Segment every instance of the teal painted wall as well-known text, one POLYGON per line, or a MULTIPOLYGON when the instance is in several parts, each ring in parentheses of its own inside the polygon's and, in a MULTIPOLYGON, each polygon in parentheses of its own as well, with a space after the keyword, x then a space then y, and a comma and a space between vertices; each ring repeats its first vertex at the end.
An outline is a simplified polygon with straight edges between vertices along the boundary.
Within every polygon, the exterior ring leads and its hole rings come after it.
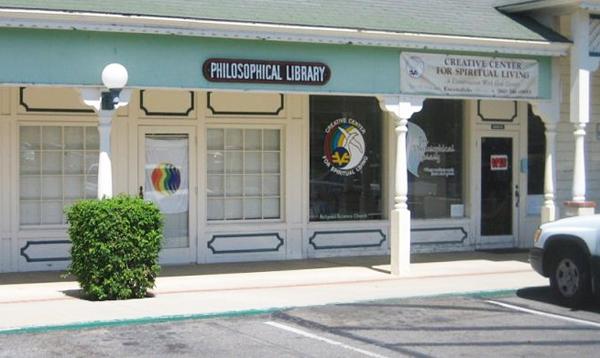
MULTIPOLYGON (((282 91, 292 91, 316 93, 398 94, 400 86, 399 49, 344 45, 330 45, 204 38, 166 35, 133 34, 72 31, 17 29, 1 29, 0 34, 0 83, 11 84, 92 85, 101 85, 100 74, 105 65, 112 62, 119 62, 126 66, 129 72, 129 86, 143 88, 153 87, 282 91), (211 83, 205 80, 202 74, 202 65, 205 59, 214 57, 322 62, 328 64, 332 72, 331 80, 324 86, 301 86, 254 84, 211 83)), ((550 98, 551 61, 546 58, 538 58, 540 62, 540 97, 550 98)))

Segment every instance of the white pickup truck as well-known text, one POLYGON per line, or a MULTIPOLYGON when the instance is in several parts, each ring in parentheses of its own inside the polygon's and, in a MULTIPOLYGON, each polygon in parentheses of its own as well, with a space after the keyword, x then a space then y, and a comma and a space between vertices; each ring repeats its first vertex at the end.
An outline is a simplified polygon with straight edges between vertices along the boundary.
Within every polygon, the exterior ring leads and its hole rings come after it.
POLYGON ((534 239, 534 247, 530 250, 529 259, 532 268, 545 277, 549 277, 551 287, 557 297, 563 304, 573 307, 579 306, 589 299, 593 293, 600 295, 600 215, 590 215, 567 218, 544 224, 536 231, 534 239))

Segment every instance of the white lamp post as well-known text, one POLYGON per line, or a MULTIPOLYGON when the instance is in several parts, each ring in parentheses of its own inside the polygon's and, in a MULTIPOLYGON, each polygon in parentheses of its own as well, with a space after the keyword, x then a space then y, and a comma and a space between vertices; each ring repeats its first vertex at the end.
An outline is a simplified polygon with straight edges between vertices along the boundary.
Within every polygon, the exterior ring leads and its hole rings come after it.
POLYGON ((120 101, 119 96, 128 79, 128 73, 126 69, 123 65, 116 63, 111 63, 104 68, 102 72, 102 81, 108 90, 101 93, 101 101, 99 111, 99 149, 98 186, 98 199, 108 198, 112 198, 112 175, 111 152, 111 142, 110 137, 112 118, 116 108, 118 108, 120 101))

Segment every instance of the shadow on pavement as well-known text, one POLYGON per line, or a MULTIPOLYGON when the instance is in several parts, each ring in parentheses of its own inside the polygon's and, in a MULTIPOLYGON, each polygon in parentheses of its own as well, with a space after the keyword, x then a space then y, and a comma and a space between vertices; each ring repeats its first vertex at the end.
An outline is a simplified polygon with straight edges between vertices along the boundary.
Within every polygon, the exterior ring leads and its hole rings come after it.
MULTIPOLYGON (((549 286, 542 286, 538 287, 533 287, 523 288, 516 291, 516 295, 520 298, 527 300, 558 306, 564 307, 559 302, 554 296, 549 286)), ((580 311, 600 314, 600 304, 592 301, 578 309, 570 309, 576 311, 580 311)))
POLYGON ((4 273, 0 274, 0 285, 22 284, 43 283, 68 282, 73 281, 74 277, 71 276, 64 278, 61 276, 65 273, 62 271, 53 271, 49 272, 26 272, 8 273, 4 273))
MULTIPOLYGON (((374 256, 337 257, 299 260, 228 263, 198 264, 181 265, 175 266, 171 265, 162 267, 159 277, 196 276, 206 275, 286 271, 333 268, 340 267, 361 267, 384 274, 390 274, 389 267, 390 257, 386 255, 374 256)), ((492 250, 486 251, 447 253, 411 254, 411 262, 416 264, 423 263, 451 262, 475 260, 500 261, 514 261, 527 262, 527 251, 521 250, 492 250)), ((73 276, 63 277, 64 272, 25 272, 0 274, 0 285, 41 283, 62 282, 67 282, 76 280, 73 276)))
MULTIPOLYGON (((89 301, 98 301, 90 299, 90 297, 85 295, 84 291, 81 289, 70 289, 68 290, 63 290, 59 292, 61 292, 67 296, 78 299, 89 301)), ((151 298, 155 297, 155 294, 149 291, 143 299, 146 298, 151 298)), ((135 299, 131 299, 129 300, 133 300, 135 299)))

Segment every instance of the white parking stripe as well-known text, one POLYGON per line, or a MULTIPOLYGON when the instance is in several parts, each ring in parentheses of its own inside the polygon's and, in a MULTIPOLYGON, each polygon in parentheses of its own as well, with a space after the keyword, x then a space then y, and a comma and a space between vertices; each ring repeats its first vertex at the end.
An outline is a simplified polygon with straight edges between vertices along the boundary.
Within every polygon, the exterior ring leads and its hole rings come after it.
POLYGON ((309 338, 317 340, 333 345, 337 346, 356 352, 363 354, 370 357, 381 358, 386 358, 385 356, 374 353, 357 348, 323 337, 292 327, 279 323, 270 321, 265 322, 265 324, 300 335, 309 338))
POLYGON ((489 303, 518 311, 519 311, 551 318, 562 320, 579 324, 584 325, 600 328, 600 323, 584 320, 569 317, 535 310, 513 305, 501 302, 489 300, 485 301, 489 303))

